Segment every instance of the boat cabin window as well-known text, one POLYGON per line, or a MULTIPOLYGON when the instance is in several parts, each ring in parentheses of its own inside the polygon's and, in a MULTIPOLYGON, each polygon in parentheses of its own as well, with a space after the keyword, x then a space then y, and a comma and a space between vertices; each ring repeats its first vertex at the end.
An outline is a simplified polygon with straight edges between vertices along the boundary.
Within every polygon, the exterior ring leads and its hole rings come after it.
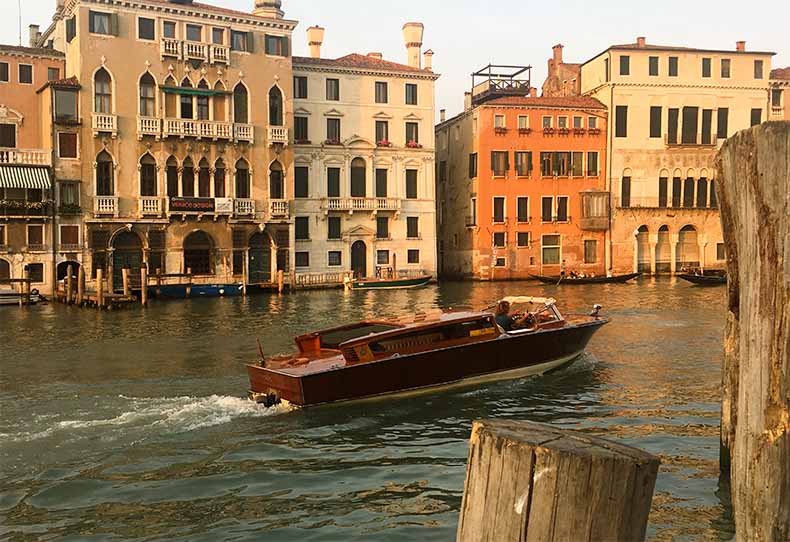
POLYGON ((498 333, 493 318, 487 317, 476 320, 453 323, 447 325, 417 330, 370 343, 370 350, 375 353, 399 352, 441 346, 441 343, 476 338, 482 339, 496 336, 498 333))
POLYGON ((327 349, 338 349, 339 345, 345 342, 370 335, 400 329, 400 326, 377 323, 364 323, 359 325, 327 332, 321 335, 321 347, 327 349))

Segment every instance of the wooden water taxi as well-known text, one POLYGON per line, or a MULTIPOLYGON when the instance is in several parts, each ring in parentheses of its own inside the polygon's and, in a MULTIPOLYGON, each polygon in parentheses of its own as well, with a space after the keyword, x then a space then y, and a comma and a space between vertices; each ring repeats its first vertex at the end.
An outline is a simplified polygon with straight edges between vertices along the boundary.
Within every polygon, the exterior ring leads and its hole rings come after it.
POLYGON ((522 306, 531 315, 529 328, 506 331, 497 325, 494 314, 488 310, 476 312, 435 312, 393 320, 370 320, 298 336, 295 340, 299 352, 291 355, 266 358, 259 346, 260 361, 247 366, 250 383, 249 398, 270 407, 284 400, 299 406, 315 405, 456 384, 515 378, 544 373, 570 363, 583 352, 592 335, 609 320, 598 315, 599 306, 589 315, 562 315, 551 298, 512 297, 504 299, 514 306, 522 306))
POLYGON ((530 274, 530 277, 541 282, 549 284, 577 284, 575 285, 590 284, 624 283, 636 278, 641 274, 639 273, 630 273, 632 274, 615 275, 610 277, 606 276, 586 277, 574 277, 567 275, 563 277, 559 276, 552 276, 534 275, 530 274))
POLYGON ((353 290, 395 289, 414 288, 424 286, 430 282, 432 275, 423 274, 425 275, 400 277, 396 278, 384 278, 364 279, 348 280, 344 282, 345 288, 353 290))

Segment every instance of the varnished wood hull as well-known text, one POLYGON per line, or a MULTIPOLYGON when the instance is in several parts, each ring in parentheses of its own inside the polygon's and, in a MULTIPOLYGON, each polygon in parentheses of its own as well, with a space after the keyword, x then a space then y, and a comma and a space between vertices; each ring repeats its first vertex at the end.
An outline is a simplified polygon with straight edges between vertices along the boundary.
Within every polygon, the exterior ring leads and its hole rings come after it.
POLYGON ((641 274, 639 273, 632 273, 630 274, 620 275, 609 277, 603 276, 597 277, 575 278, 567 276, 563 278, 559 276, 530 275, 530 277, 544 283, 551 284, 573 284, 580 285, 595 284, 618 283, 624 283, 636 278, 641 274))
POLYGON ((355 280, 349 284, 352 290, 390 289, 399 289, 420 287, 429 283, 433 276, 427 275, 426 276, 395 279, 387 279, 355 280))
POLYGON ((252 394, 272 394, 295 405, 305 406, 357 399, 433 387, 486 380, 514 378, 531 374, 540 374, 568 363, 581 354, 592 336, 607 320, 602 318, 581 324, 517 335, 503 335, 495 339, 409 355, 397 356, 373 362, 357 364, 299 377, 253 365, 248 366, 252 394))

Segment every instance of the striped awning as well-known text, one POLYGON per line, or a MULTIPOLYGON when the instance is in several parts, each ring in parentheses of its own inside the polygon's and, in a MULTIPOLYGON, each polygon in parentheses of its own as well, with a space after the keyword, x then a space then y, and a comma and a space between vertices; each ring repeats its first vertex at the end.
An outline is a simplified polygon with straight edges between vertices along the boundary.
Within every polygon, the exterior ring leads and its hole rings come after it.
POLYGON ((0 188, 19 188, 42 189, 52 189, 49 167, 31 166, 16 166, 0 165, 0 188))

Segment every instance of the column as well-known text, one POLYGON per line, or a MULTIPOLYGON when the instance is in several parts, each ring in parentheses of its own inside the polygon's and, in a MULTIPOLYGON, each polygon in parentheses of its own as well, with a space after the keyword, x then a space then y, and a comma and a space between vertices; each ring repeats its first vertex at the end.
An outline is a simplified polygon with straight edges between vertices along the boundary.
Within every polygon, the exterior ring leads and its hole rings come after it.
POLYGON ((639 268, 639 239, 638 232, 634 230, 633 237, 633 272, 638 272, 639 268))
POLYGON ((374 162, 375 156, 374 152, 370 152, 367 156, 367 161, 366 188, 366 197, 371 198, 375 196, 375 167, 374 162))
POLYGON ((671 265, 670 270, 673 275, 676 273, 677 249, 678 250, 677 243, 678 245, 678 234, 670 234, 671 259, 671 265))

